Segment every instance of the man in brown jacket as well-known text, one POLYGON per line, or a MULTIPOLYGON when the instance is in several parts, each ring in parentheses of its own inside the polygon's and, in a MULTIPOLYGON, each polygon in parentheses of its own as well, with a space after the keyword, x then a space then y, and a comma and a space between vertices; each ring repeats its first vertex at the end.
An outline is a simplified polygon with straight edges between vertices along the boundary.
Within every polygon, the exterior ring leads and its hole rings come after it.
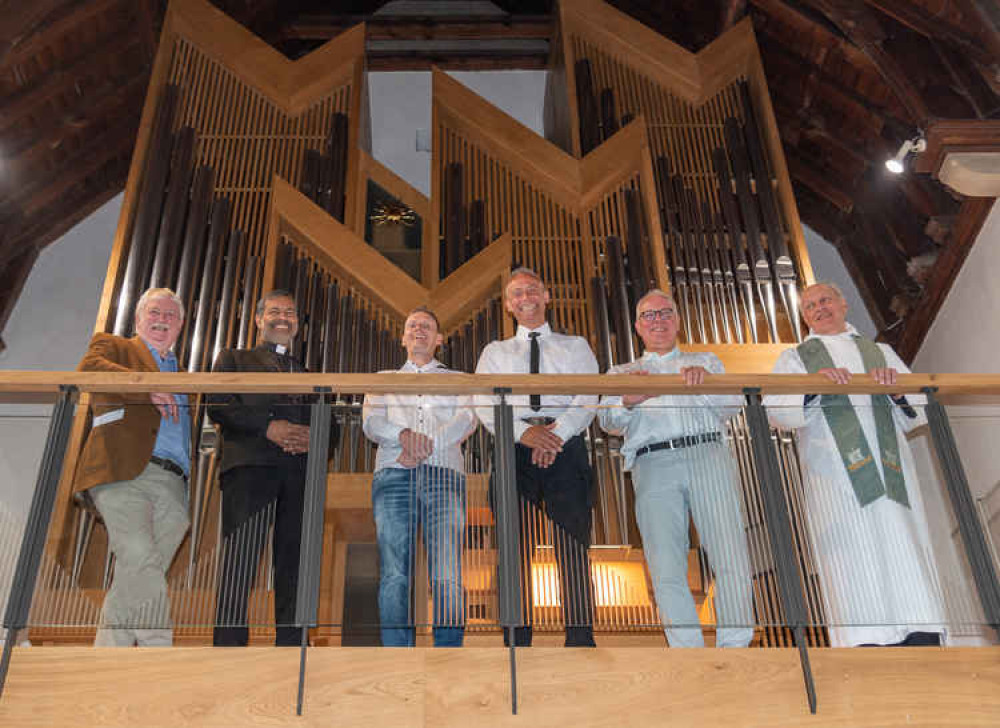
MULTIPOLYGON (((166 573, 189 526, 186 480, 190 470, 191 428, 186 395, 157 392, 139 397, 121 394, 95 394, 91 406, 92 422, 75 475, 74 492, 86 491, 102 516, 116 561, 113 583, 105 598, 95 646, 168 646, 172 643, 166 573)), ((81 371, 129 372, 178 371, 177 359, 171 350, 183 326, 183 304, 170 289, 156 288, 144 292, 136 307, 135 336, 129 339, 104 333, 95 334, 77 369, 81 371)))

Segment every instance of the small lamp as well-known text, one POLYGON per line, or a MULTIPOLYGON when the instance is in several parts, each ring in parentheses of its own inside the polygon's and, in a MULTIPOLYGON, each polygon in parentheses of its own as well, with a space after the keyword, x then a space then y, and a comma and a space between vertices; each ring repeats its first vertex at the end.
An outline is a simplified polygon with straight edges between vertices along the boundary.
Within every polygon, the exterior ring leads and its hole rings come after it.
POLYGON ((927 147, 926 141, 921 135, 912 139, 903 142, 895 156, 885 161, 886 168, 893 174, 901 174, 904 170, 904 162, 907 156, 911 153, 921 153, 925 151, 927 147))

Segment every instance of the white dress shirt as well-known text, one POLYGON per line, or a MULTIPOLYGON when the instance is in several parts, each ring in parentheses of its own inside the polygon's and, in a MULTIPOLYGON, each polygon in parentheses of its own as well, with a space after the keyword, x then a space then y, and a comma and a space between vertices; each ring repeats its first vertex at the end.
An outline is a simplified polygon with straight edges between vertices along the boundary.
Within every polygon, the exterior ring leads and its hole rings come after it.
MULTIPOLYGON (((541 395, 541 410, 533 411, 529 405, 529 395, 508 395, 507 400, 513 407, 515 441, 531 426, 522 418, 539 417, 554 417, 556 422, 553 432, 565 442, 583 431, 593 419, 598 399, 597 395, 541 395)), ((599 374, 598 362, 585 338, 555 333, 546 322, 537 328, 540 353, 539 374, 599 374)), ((476 368, 476 374, 530 374, 530 329, 519 325, 515 336, 509 339, 492 342, 484 348, 476 368)), ((497 396, 479 395, 475 397, 477 415, 487 429, 494 433, 493 406, 497 401, 497 396)))
MULTIPOLYGON (((613 434, 623 435, 625 440, 621 450, 625 458, 625 469, 632 469, 637 450, 645 446, 682 437, 723 431, 725 421, 738 413, 743 403, 741 395, 711 395, 703 394, 681 395, 665 394, 646 400, 631 408, 624 407, 621 395, 602 397, 599 418, 602 428, 613 434)), ((651 374, 679 374, 683 367, 701 367, 714 374, 724 373, 723 363, 715 354, 708 352, 683 352, 676 347, 663 355, 648 351, 637 361, 612 367, 607 374, 623 374, 635 371, 645 371, 651 374)))
MULTIPOLYGON (((476 423, 469 396, 386 394, 388 395, 365 395, 363 410, 363 430, 366 436, 378 445, 375 466, 375 473, 384 468, 405 468, 397 461, 402 452, 399 436, 406 429, 426 435, 434 441, 432 454, 422 464, 449 468, 461 472, 465 471, 460 443, 475 429, 476 423)), ((404 373, 454 374, 459 372, 449 369, 433 358, 427 365, 419 366, 408 360, 397 372, 404 373)), ((395 373, 390 370, 379 373, 395 373)))

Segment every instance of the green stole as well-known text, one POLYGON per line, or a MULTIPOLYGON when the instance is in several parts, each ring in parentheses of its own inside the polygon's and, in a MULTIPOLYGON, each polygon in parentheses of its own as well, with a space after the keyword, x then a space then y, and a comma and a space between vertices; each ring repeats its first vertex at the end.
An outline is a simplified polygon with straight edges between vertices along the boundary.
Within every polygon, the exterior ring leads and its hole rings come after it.
MULTIPOLYGON (((910 507, 902 470, 897 436, 890 398, 885 394, 872 395, 871 400, 885 480, 884 484, 857 414, 847 395, 833 395, 823 394, 821 400, 821 405, 859 504, 864 507, 884 495, 906 507, 910 507)), ((807 371, 813 374, 824 368, 837 368, 822 339, 812 337, 797 347, 797 351, 807 371)), ((861 354, 865 371, 886 367, 885 355, 874 342, 854 335, 854 340, 861 354)))

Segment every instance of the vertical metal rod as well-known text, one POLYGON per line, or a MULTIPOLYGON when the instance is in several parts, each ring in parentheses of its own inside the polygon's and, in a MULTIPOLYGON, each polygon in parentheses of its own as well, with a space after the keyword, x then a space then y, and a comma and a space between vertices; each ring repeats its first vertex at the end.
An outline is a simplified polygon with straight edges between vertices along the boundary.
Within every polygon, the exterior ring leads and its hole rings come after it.
POLYGON ((756 468, 765 507, 764 513, 770 538, 773 562, 777 571, 778 583, 786 624, 792 628, 799 651, 800 659, 810 711, 815 715, 817 707, 816 692, 806 647, 804 630, 808 614, 802 587, 802 578, 795 549, 788 508, 782 488, 780 469, 776 453, 771 441, 771 434, 759 388, 745 388, 744 392, 746 399, 746 416, 756 468))
POLYGON ((27 625, 33 595, 59 481, 62 471, 66 447, 72 425, 76 387, 62 384, 59 398, 54 408, 21 546, 3 624, 7 631, 3 654, 0 658, 0 697, 2 697, 14 640, 18 631, 27 625))
POLYGON ((518 540, 519 536, 514 443, 513 412, 505 397, 511 390, 507 388, 498 388, 493 391, 499 396, 499 401, 494 407, 495 437, 494 456, 495 460, 494 481, 494 490, 498 553, 498 575, 500 618, 502 628, 508 637, 510 649, 512 714, 517 714, 515 648, 515 627, 521 624, 521 602, 518 540))
POLYGON ((974 502, 946 411, 936 396, 937 387, 927 387, 922 390, 927 396, 926 414, 935 448, 968 558, 977 590, 987 623, 995 630, 1000 632, 1000 583, 981 522, 977 516, 974 502))
POLYGON ((297 715, 301 715, 304 691, 305 651, 308 645, 308 628, 317 626, 320 570, 324 524, 328 455, 331 421, 330 395, 332 390, 328 387, 316 387, 317 401, 312 405, 301 538, 299 577, 297 587, 295 623, 302 631, 297 715))

